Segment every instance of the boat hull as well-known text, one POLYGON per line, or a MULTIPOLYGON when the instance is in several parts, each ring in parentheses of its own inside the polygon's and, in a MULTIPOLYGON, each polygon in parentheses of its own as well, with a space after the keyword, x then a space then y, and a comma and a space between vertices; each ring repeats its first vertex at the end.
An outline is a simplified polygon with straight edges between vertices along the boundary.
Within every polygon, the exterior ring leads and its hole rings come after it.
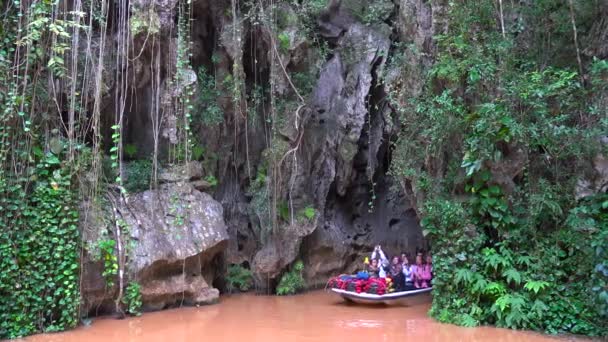
POLYGON ((396 305, 411 306, 429 302, 432 288, 426 288, 422 289, 391 293, 382 295, 363 293, 359 293, 338 289, 331 289, 331 291, 341 296, 345 301, 361 304, 377 304, 396 305))

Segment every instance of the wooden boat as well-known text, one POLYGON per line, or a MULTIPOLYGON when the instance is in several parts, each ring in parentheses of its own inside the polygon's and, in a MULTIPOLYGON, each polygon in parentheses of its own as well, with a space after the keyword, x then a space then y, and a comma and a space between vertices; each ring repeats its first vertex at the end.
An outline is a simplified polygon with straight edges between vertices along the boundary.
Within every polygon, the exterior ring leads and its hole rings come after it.
POLYGON ((430 302, 430 294, 432 290, 432 287, 427 288, 405 291, 394 292, 381 295, 366 293, 357 293, 352 291, 348 291, 340 289, 333 288, 330 290, 339 295, 348 302, 352 302, 360 304, 376 304, 399 305, 404 305, 409 306, 430 302))

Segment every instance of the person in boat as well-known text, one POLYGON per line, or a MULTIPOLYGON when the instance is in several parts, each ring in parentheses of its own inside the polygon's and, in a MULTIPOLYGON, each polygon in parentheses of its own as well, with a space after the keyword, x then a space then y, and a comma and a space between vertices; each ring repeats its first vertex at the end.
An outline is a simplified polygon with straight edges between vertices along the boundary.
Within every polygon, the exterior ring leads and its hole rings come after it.
POLYGON ((403 290, 407 291, 416 288, 414 287, 413 276, 414 276, 413 267, 409 262, 408 258, 407 258, 406 254, 402 254, 401 259, 402 264, 403 284, 403 290))
POLYGON ((421 253, 416 257, 416 269, 414 275, 414 288, 426 288, 431 286, 432 274, 432 258, 429 253, 429 255, 427 255, 425 264, 421 261, 423 260, 421 253))
POLYGON ((423 285, 426 283, 428 287, 432 286, 433 271, 432 262, 432 257, 430 253, 426 255, 426 261, 424 265, 423 266, 423 270, 422 275, 423 285))
POLYGON ((414 287, 418 289, 418 288, 422 288, 423 279, 422 274, 423 261, 422 253, 418 253, 415 260, 416 261, 414 265, 412 265, 414 287))
POLYGON ((394 256, 392 259, 389 269, 389 276, 390 276, 392 280, 394 285, 395 291, 403 291, 404 281, 402 270, 402 265, 399 256, 394 256))
POLYGON ((389 262, 387 258, 380 245, 376 245, 372 253, 371 258, 373 261, 374 259, 378 260, 379 271, 378 272, 378 276, 382 278, 386 277, 386 273, 389 265, 389 262))
POLYGON ((377 278, 379 277, 380 269, 379 260, 374 258, 372 258, 370 263, 367 266, 367 271, 369 275, 370 278, 377 278))

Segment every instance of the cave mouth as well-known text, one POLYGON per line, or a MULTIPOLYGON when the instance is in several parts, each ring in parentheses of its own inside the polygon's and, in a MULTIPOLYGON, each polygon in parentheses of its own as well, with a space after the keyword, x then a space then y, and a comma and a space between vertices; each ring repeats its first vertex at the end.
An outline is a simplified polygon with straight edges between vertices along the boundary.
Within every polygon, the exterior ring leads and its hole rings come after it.
POLYGON ((416 211, 415 202, 399 181, 391 175, 392 148, 401 125, 387 100, 388 96, 380 74, 385 66, 386 60, 382 57, 378 57, 373 62, 371 70, 372 81, 365 99, 365 106, 368 111, 365 115, 362 129, 356 144, 356 151, 349 171, 336 170, 339 175, 347 175, 333 181, 326 196, 323 216, 324 222, 309 236, 305 238, 300 253, 312 269, 306 272, 314 285, 324 282, 329 278, 341 273, 353 274, 365 267, 363 262, 366 257, 370 258, 375 246, 380 245, 388 258, 405 254, 410 262, 414 262, 417 253, 431 250, 430 242, 424 237, 416 211), (333 267, 322 268, 318 265, 330 260, 333 267))

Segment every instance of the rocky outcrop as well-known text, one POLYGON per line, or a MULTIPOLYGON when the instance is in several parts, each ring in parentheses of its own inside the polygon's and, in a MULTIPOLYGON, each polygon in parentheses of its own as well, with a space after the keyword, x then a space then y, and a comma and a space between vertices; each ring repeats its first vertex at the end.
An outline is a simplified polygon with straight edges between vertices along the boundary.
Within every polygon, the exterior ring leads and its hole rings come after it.
MULTIPOLYGON (((443 31, 442 3, 414 0, 378 1, 369 9, 369 1, 355 0, 332 2, 330 8, 309 13, 310 17, 301 15, 308 2, 276 3, 274 7, 231 6, 230 2, 199 0, 192 3, 191 69, 183 70, 183 78, 173 82, 178 38, 175 23, 176 1, 166 0, 150 13, 150 3, 141 0, 133 7, 154 26, 154 43, 145 40, 146 34, 135 35, 133 45, 139 53, 130 70, 137 82, 127 99, 125 142, 137 145, 140 157, 148 155, 156 142, 162 158, 177 148, 176 140, 181 133, 172 100, 183 95, 184 85, 191 86, 195 95, 201 90, 195 76, 202 70, 215 77, 216 104, 223 116, 218 125, 192 125, 192 140, 204 148, 202 163, 163 169, 158 178, 161 187, 156 193, 138 194, 128 204, 140 207, 134 216, 141 216, 145 207, 155 207, 150 218, 128 219, 132 213, 123 213, 132 224, 148 220, 147 226, 160 226, 175 192, 179 183, 188 188, 184 196, 194 196, 197 190, 211 191, 222 207, 227 236, 198 250, 182 246, 188 251, 177 255, 162 253, 150 256, 154 261, 135 255, 143 264, 129 271, 130 276, 143 276, 145 302, 156 308, 175 301, 177 291, 196 302, 193 289, 208 286, 213 277, 179 279, 178 265, 199 268, 190 264, 199 259, 205 259, 200 268, 204 270, 212 256, 225 246, 225 261, 252 268, 258 289, 270 290, 284 271, 297 259, 305 260, 306 277, 311 285, 318 285, 328 275, 355 269, 363 256, 380 242, 390 253, 411 252, 425 244, 418 225, 408 184, 396 184, 389 174, 392 141, 400 125, 387 98, 397 89, 406 89, 396 96, 404 102, 421 88, 424 68, 432 62, 433 36, 443 31), (400 53, 391 38, 416 48, 405 49, 402 64, 390 63, 389 56, 400 53), (212 188, 201 175, 213 174, 218 180, 217 187, 212 188), (160 121, 160 139, 153 139, 151 132, 160 121), (310 211, 305 219, 300 213, 306 209, 310 211), (161 100, 159 105, 152 100, 156 96, 161 100), (153 201, 164 202, 164 209, 153 201)), ((174 248, 182 242, 145 231, 140 237, 174 248)), ((198 119, 205 114, 194 111, 192 115, 198 119)), ((170 230, 183 228, 169 225, 170 230)))
MULTIPOLYGON (((413 42, 426 54, 411 54, 410 59, 419 69, 414 70, 396 69, 388 70, 387 57, 391 52, 390 30, 385 23, 365 24, 356 16, 346 2, 321 14, 317 22, 319 34, 332 45, 332 52, 320 70, 311 94, 301 103, 285 76, 286 71, 312 72, 304 57, 312 47, 298 36, 296 15, 285 15, 292 20, 281 32, 289 48, 277 49, 279 63, 267 63, 275 45, 280 41, 265 30, 255 31, 257 39, 252 46, 267 46, 266 54, 256 55, 256 68, 263 69, 266 61, 277 98, 294 98, 297 104, 291 110, 280 113, 287 121, 278 129, 288 147, 274 146, 273 150, 280 150, 280 170, 268 170, 267 181, 278 180, 276 196, 290 205, 291 212, 307 206, 315 207, 315 221, 304 224, 282 220, 273 223, 250 213, 256 199, 251 198, 248 181, 235 183, 235 174, 223 179, 217 194, 226 209, 231 241, 227 255, 229 262, 250 265, 255 275, 257 288, 263 290, 270 288, 290 264, 300 257, 305 261, 306 277, 310 286, 322 284, 330 274, 354 270, 375 244, 383 244, 391 253, 412 252, 426 246, 410 199, 388 176, 391 136, 400 127, 385 99, 391 88, 400 85, 421 86, 424 65, 430 63, 433 36, 442 26, 440 6, 435 7, 424 1, 404 1, 400 2, 398 32, 406 43, 413 42)), ((249 162, 260 165, 266 152, 252 147, 249 162)), ((282 7, 284 13, 291 14, 291 9, 282 7)), ((267 192, 265 200, 272 201, 267 192)), ((242 167, 247 165, 243 158, 242 167)))
MULTIPOLYGON (((575 193, 576 198, 579 199, 601 193, 608 193, 608 157, 602 154, 597 154, 593 160, 593 169, 595 173, 587 178, 579 179, 576 186, 575 193)), ((598 144, 602 147, 608 146, 608 136, 604 136, 598 144)))
MULTIPOLYGON (((145 310, 155 310, 174 305, 185 304, 208 304, 217 301, 220 292, 211 286, 217 275, 215 270, 222 269, 214 264, 227 244, 228 236, 223 217, 223 207, 207 194, 196 190, 189 182, 162 184, 157 190, 147 191, 129 197, 126 202, 118 201, 113 212, 118 216, 119 227, 125 236, 120 240, 127 253, 125 268, 125 281, 137 281, 141 286, 141 292, 145 310)), ((116 288, 106 289, 106 283, 102 277, 103 263, 93 261, 94 248, 91 248, 83 273, 83 285, 84 310, 88 312, 101 305, 102 309, 108 307, 116 295, 116 288)), ((110 237, 116 240, 116 228, 111 223, 108 227, 110 237)), ((101 237, 85 236, 85 241, 96 241, 101 237)), ((96 217, 90 217, 88 222, 104 220, 96 217)))

